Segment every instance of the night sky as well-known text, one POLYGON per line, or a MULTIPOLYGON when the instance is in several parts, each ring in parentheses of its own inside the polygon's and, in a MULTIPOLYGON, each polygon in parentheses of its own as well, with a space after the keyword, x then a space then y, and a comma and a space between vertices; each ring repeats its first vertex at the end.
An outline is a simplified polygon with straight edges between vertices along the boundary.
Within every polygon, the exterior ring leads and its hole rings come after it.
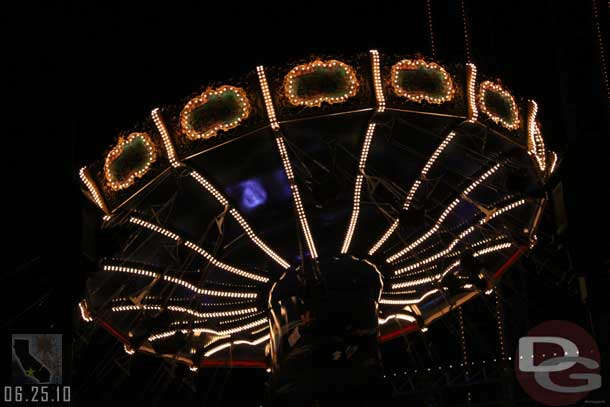
MULTIPOLYGON (((223 80, 251 71, 259 64, 276 65, 309 55, 364 52, 375 47, 382 53, 431 53, 424 0, 332 5, 328 2, 285 2, 281 4, 193 1, 156 7, 144 1, 141 5, 90 1, 73 2, 45 1, 31 2, 0 10, 2 36, 3 162, 3 233, 8 261, 2 269, 2 343, 10 343, 10 333, 54 332, 65 333, 64 352, 74 343, 74 362, 66 362, 64 378, 72 375, 80 387, 83 405, 111 398, 111 386, 117 386, 113 397, 130 397, 142 405, 171 402, 230 403, 252 393, 249 405, 259 405, 263 395, 264 371, 209 370, 195 378, 196 392, 189 390, 190 377, 183 367, 174 370, 175 379, 153 358, 138 357, 132 362, 130 378, 123 375, 115 363, 101 363, 123 353, 116 341, 103 332, 96 332, 88 351, 77 338, 75 304, 84 296, 85 262, 81 257, 81 212, 88 203, 79 192, 77 169, 100 158, 118 134, 146 118, 152 108, 172 104, 207 82, 223 80), (160 395, 161 382, 169 386, 166 395, 160 395), (149 394, 141 394, 142 385, 151 389, 149 394)), ((537 100, 547 147, 559 153, 569 226, 560 243, 569 249, 572 275, 587 275, 595 324, 608 322, 608 311, 601 306, 607 293, 609 240, 607 234, 607 171, 608 104, 590 0, 574 2, 543 0, 493 2, 466 0, 473 61, 481 72, 499 77, 517 95, 537 100)), ((531 276, 529 283, 531 303, 514 307, 514 315, 534 323, 548 319, 570 319, 586 325, 588 317, 569 283, 549 286, 549 278, 531 276)), ((464 45, 460 1, 432 1, 437 60, 450 62, 464 62, 464 45)), ((597 1, 606 53, 609 46, 607 2, 597 1)), ((389 351, 409 365, 415 363, 398 340, 389 351)), ((426 341, 436 342, 432 328, 426 341)), ((553 217, 549 215, 549 230, 554 230, 553 217)))

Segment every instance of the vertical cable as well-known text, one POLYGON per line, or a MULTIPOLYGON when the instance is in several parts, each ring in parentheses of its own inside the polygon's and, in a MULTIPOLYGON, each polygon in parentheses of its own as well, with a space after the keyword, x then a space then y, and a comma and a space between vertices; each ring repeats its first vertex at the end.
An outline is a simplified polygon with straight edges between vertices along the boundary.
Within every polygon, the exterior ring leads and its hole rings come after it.
POLYGON ((465 0, 460 0, 461 6, 461 10, 463 26, 464 40, 465 54, 465 58, 466 62, 471 62, 470 38, 468 27, 467 14, 466 16, 465 0))
POLYGON ((607 65, 603 40, 599 19, 599 16, 597 6, 597 0, 592 0, 593 17, 595 30, 596 34, 599 53, 601 71, 605 89, 608 100, 610 101, 610 87, 607 69, 607 65))
POLYGON ((436 58, 435 46, 434 35, 433 24, 432 15, 431 4, 431 0, 426 0, 427 15, 430 39, 431 53, 432 58, 436 58))
POLYGON ((505 346, 504 318, 503 313, 503 308, 501 302, 500 296, 498 292, 498 288, 494 289, 496 305, 496 317, 498 329, 499 350, 499 354, 501 362, 504 362, 507 358, 505 346))
MULTIPOLYGON (((462 307, 458 307, 458 315, 460 338, 460 343, 462 351, 462 356, 464 371, 466 382, 469 380, 468 361, 468 357, 466 345, 464 324, 462 307)), ((467 405, 470 406, 471 402, 471 394, 469 390, 467 393, 467 405)))

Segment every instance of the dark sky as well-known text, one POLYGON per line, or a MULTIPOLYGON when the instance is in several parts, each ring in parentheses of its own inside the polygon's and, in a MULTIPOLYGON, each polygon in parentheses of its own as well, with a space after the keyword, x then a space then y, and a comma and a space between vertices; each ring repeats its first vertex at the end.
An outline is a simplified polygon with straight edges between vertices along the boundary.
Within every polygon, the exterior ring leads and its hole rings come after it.
MULTIPOLYGON (((71 329, 68 314, 82 294, 83 275, 79 268, 81 199, 77 182, 77 168, 98 159, 117 134, 145 118, 153 107, 171 104, 207 82, 245 73, 259 64, 272 65, 318 53, 355 53, 374 48, 387 52, 429 54, 430 47, 424 0, 335 4, 289 1, 278 3, 216 1, 166 2, 165 6, 99 1, 35 1, 1 10, 3 128, 4 176, 3 235, 8 239, 9 265, 3 272, 2 283, 4 298, 7 325, 2 331, 71 329)), ((562 154, 562 168, 570 225, 570 242, 577 272, 597 276, 607 264, 608 239, 600 236, 603 202, 599 189, 607 174, 607 151, 600 148, 608 138, 608 98, 604 91, 590 0, 574 2, 543 0, 493 2, 466 0, 474 62, 487 74, 496 75, 518 95, 538 100, 547 145, 562 154)), ((437 58, 447 62, 464 61, 464 46, 459 1, 432 0, 437 58)), ((598 0, 603 31, 607 35, 607 3, 598 0)), ((605 35, 606 50, 610 44, 605 35)))

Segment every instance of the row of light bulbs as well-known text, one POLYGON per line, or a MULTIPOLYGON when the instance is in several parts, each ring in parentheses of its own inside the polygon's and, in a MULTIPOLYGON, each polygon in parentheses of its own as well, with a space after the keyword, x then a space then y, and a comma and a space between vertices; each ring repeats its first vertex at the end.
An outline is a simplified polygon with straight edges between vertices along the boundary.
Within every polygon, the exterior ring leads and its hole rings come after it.
POLYGON ((241 269, 224 263, 218 260, 202 248, 190 241, 184 241, 177 234, 159 226, 135 217, 131 217, 130 222, 139 226, 146 228, 171 239, 177 242, 182 242, 184 246, 192 250, 200 255, 216 267, 221 269, 248 279, 265 283, 269 280, 268 277, 263 276, 250 272, 241 269))
POLYGON ((376 124, 372 121, 368 127, 365 136, 359 161, 358 174, 355 183, 353 203, 352 213, 344 241, 340 252, 343 254, 347 253, 353 237, 359 214, 360 208, 361 192, 365 174, 366 163, 375 130, 376 124))
MULTIPOLYGON (((421 185, 422 183, 421 179, 425 179, 426 175, 442 152, 449 144, 455 136, 455 132, 451 131, 444 139, 427 161, 420 173, 419 178, 415 181, 411 187, 403 205, 402 209, 406 211, 410 208, 410 205, 415 194, 421 185)), ((373 246, 367 254, 372 255, 385 243, 398 227, 399 223, 399 219, 397 218, 377 242, 373 246)))
MULTIPOLYGON (((420 260, 404 267, 395 270, 394 275, 400 275, 416 269, 422 266, 430 263, 450 253, 456 245, 462 241, 466 237, 476 230, 476 226, 470 226, 459 234, 449 245, 448 247, 425 259, 420 260)), ((505 213, 525 204, 525 199, 520 199, 509 204, 493 212, 479 221, 479 226, 485 225, 497 217, 505 213)))
MULTIPOLYGON (((169 305, 165 309, 176 312, 185 313, 200 318, 220 318, 230 316, 240 315, 257 312, 257 309, 253 307, 233 310, 213 312, 201 312, 188 308, 180 306, 169 305)), ((130 305, 114 306, 110 308, 114 312, 123 312, 145 310, 163 310, 162 306, 154 304, 139 305, 130 305)))
POLYGON ((385 99, 383 92, 383 88, 382 84, 380 64, 380 58, 378 50, 370 50, 373 79, 373 83, 377 106, 377 111, 381 113, 385 111, 386 104, 385 99))
POLYGON ((173 276, 163 275, 152 271, 139 268, 113 265, 104 265, 102 270, 109 272, 117 272, 134 274, 154 278, 152 279, 160 278, 171 283, 181 286, 197 294, 218 297, 241 298, 256 298, 258 293, 250 292, 235 292, 216 290, 203 289, 193 284, 173 276))
MULTIPOLYGON (((436 233, 446 218, 461 201, 461 198, 456 198, 451 202, 438 218, 433 227, 409 245, 386 259, 386 263, 391 263, 397 260, 422 243, 435 233, 436 233)), ((500 164, 496 164, 468 186, 462 193, 466 197, 500 168, 500 164)))
MULTIPOLYGON (((282 268, 286 269, 290 268, 290 264, 271 249, 259 238, 237 209, 231 208, 229 211, 230 215, 236 220, 242 229, 254 244, 258 246, 262 251, 279 264, 282 268)), ((196 171, 193 170, 188 174, 194 179, 218 201, 222 205, 226 207, 229 203, 225 196, 220 192, 206 179, 196 171)))

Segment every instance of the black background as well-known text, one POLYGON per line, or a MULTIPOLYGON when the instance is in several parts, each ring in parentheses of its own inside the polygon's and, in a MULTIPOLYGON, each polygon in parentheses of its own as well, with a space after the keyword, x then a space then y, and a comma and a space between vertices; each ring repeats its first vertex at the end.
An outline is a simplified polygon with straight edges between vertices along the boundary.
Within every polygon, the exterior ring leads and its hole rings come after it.
MULTIPOLYGON (((119 132, 144 119, 154 107, 171 104, 207 82, 248 72, 259 64, 273 65, 312 54, 361 52, 373 48, 386 52, 429 54, 430 47, 424 0, 361 3, 299 2, 270 3, 204 2, 122 4, 98 1, 66 2, 50 1, 24 2, 1 9, 2 123, 2 228, 4 263, 2 274, 2 340, 8 353, 11 332, 52 332, 65 333, 66 379, 95 370, 95 353, 117 346, 101 332, 87 353, 76 347, 74 363, 70 362, 75 335, 75 305, 83 297, 85 276, 81 258, 81 207, 89 204, 80 196, 77 169, 99 158, 119 132)), ((559 153, 570 227, 565 241, 573 258, 572 274, 587 275, 595 324, 607 322, 608 243, 607 232, 607 179, 608 97, 604 87, 591 1, 563 2, 548 0, 497 2, 466 0, 473 58, 480 71, 500 77, 517 95, 537 99, 547 145, 559 153)), ((256 405, 262 396, 264 373, 214 371, 195 382, 205 390, 195 397, 180 389, 181 370, 169 391, 173 400, 205 400, 212 405, 218 400, 244 397, 248 391, 254 392, 249 405, 256 405)), ((587 316, 577 299, 564 287, 546 287, 548 280, 532 281, 532 306, 524 306, 521 315, 533 324, 546 319, 570 319, 585 325, 587 316)), ((464 61, 464 45, 459 0, 432 1, 437 57, 442 61, 464 61)), ((169 398, 155 394, 141 396, 139 388, 155 384, 146 371, 136 378, 138 366, 146 370, 148 361, 139 361, 127 385, 120 385, 114 398, 133 396, 143 404, 169 398)), ((89 405, 117 383, 111 374, 90 381, 83 398, 89 405)), ((606 50, 609 46, 607 3, 597 1, 606 50)), ((607 335, 599 334, 599 348, 608 348, 607 335)))

